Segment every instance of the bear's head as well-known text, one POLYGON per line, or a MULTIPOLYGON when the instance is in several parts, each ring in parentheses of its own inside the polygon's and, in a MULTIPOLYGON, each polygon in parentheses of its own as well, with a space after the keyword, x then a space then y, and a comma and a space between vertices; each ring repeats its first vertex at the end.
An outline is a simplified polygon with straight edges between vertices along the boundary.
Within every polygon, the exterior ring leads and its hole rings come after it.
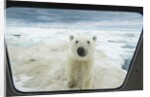
POLYGON ((93 36, 81 35, 70 35, 69 37, 70 41, 70 45, 71 51, 72 52, 75 59, 81 61, 87 60, 92 57, 93 57, 93 56, 95 49, 95 43, 97 38, 95 37, 97 36, 93 36))

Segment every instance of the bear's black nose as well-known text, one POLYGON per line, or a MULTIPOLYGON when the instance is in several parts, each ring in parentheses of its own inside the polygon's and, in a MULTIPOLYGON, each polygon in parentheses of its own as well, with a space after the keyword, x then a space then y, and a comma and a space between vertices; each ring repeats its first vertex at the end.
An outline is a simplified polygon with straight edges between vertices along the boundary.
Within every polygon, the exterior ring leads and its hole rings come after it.
POLYGON ((77 52, 79 56, 84 57, 86 55, 85 50, 83 47, 81 47, 77 49, 77 52))

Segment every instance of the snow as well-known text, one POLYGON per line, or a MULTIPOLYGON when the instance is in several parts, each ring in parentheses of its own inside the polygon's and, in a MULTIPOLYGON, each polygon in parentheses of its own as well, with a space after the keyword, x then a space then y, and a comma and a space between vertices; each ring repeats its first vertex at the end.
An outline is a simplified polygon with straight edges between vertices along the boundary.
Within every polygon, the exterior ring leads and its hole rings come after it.
MULTIPOLYGON (((14 83, 16 88, 21 91, 45 91, 66 90, 70 90, 67 86, 67 79, 65 70, 66 58, 67 52, 69 48, 69 35, 78 33, 91 35, 95 35, 99 38, 96 43, 94 71, 94 89, 105 89, 116 88, 122 85, 125 79, 128 69, 131 60, 133 55, 140 36, 141 31, 142 27, 142 16, 136 13, 120 12, 91 11, 93 12, 85 11, 70 10, 50 9, 45 9, 23 8, 11 8, 7 10, 7 29, 5 35, 6 40, 10 59, 13 76, 14 83), (126 69, 121 67, 126 66, 126 69)), ((77 87, 73 89, 78 89, 77 87)))

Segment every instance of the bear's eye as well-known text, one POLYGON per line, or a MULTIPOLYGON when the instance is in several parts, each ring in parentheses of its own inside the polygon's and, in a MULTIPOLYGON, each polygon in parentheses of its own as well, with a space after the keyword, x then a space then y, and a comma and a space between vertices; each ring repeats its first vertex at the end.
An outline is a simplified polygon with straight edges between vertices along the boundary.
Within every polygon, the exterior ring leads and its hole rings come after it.
POLYGON ((75 42, 78 43, 78 41, 75 42))
POLYGON ((90 41, 87 41, 88 44, 90 44, 90 41))

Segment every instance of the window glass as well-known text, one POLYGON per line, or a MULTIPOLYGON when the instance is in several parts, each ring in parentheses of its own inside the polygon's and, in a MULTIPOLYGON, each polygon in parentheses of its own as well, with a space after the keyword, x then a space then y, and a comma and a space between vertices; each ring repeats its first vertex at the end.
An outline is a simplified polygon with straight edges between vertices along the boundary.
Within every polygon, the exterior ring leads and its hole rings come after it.
POLYGON ((7 46, 8 50, 9 58, 12 74, 13 81, 15 88, 21 91, 25 92, 48 91, 72 90, 87 89, 114 89, 120 87, 123 83, 125 79, 129 69, 130 65, 132 59, 138 43, 142 29, 143 21, 141 14, 132 12, 110 11, 79 10, 57 9, 47 8, 49 9, 37 8, 33 8, 13 7, 7 9, 6 14, 6 27, 7 25, 5 36, 7 46))

